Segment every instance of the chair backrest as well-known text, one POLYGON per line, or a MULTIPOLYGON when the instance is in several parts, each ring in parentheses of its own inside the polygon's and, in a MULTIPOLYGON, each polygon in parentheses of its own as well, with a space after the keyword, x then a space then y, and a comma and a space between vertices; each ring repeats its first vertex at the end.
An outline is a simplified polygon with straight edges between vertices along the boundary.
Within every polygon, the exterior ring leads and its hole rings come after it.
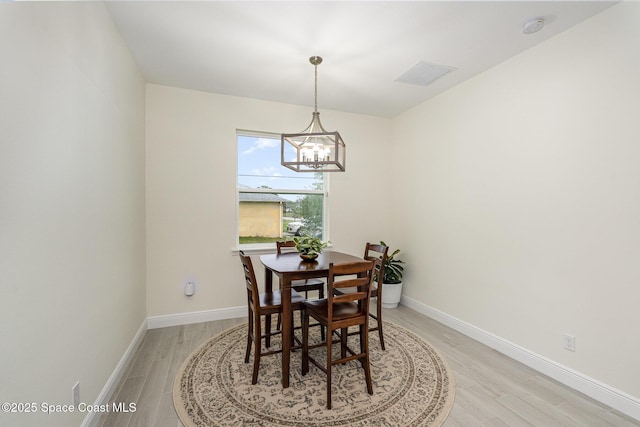
POLYGON ((243 267, 248 300, 249 308, 257 312, 259 307, 259 294, 257 282, 254 270, 250 256, 245 255, 244 251, 240 251, 239 254, 243 267))
POLYGON ((292 239, 288 241, 276 241, 276 247, 278 256, 279 255, 283 253, 293 252, 297 252, 295 248, 295 243, 292 239))
POLYGON ((374 281, 378 289, 381 289, 383 280, 383 269, 386 262, 388 251, 388 247, 381 244, 377 244, 367 243, 365 247, 364 259, 368 260, 372 260, 379 259, 381 262, 376 267, 374 274, 374 281))
POLYGON ((369 309, 369 303, 374 269, 381 264, 379 259, 373 260, 359 261, 350 263, 336 264, 331 263, 329 269, 329 274, 327 283, 328 289, 328 318, 332 320, 334 304, 356 302, 359 308, 357 315, 368 317, 369 309), (343 276, 351 276, 341 280, 335 280, 343 276), (342 292, 334 292, 337 290, 342 292))

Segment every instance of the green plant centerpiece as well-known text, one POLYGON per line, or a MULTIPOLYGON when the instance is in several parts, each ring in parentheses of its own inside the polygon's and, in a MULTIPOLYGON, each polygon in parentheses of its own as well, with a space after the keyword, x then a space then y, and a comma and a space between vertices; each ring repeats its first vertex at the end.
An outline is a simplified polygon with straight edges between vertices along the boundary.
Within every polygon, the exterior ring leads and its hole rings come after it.
POLYGON ((318 257, 322 250, 327 247, 328 243, 326 242, 322 242, 320 238, 316 237, 306 234, 294 237, 293 240, 295 243, 295 248, 299 253, 300 257, 306 260, 312 260, 318 257))

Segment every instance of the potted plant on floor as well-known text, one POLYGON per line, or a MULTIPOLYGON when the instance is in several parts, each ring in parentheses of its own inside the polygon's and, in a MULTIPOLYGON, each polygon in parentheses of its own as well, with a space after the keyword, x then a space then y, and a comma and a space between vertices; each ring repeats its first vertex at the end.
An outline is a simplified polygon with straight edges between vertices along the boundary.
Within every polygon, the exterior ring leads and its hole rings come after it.
MULTIPOLYGON (((387 308, 395 308, 400 301, 402 292, 402 279, 404 271, 403 266, 404 262, 401 260, 394 257, 401 251, 397 249, 387 256, 383 269, 383 278, 382 307, 387 308)), ((382 240, 381 245, 388 246, 382 240)))
POLYGON ((299 253, 300 257, 306 260, 314 260, 321 253, 323 249, 327 247, 327 242, 322 242, 320 238, 316 237, 306 234, 294 237, 293 240, 295 243, 295 248, 299 253))

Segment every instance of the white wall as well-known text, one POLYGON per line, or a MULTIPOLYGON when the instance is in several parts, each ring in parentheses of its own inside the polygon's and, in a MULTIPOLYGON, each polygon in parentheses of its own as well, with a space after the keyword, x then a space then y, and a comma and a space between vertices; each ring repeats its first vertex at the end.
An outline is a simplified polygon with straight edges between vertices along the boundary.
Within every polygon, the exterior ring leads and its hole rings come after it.
MULTIPOLYGON (((240 261, 232 253, 236 245, 236 129, 281 133, 303 130, 311 119, 312 108, 207 93, 149 84, 147 88, 146 189, 147 229, 147 307, 149 316, 156 316, 246 306, 240 261), (183 295, 183 284, 188 279, 195 280, 198 286, 195 296, 188 298, 183 295)), ((320 108, 323 125, 329 130, 339 130, 347 146, 347 172, 330 174, 330 238, 337 250, 361 254, 367 240, 377 241, 389 236, 386 208, 380 213, 374 211, 377 197, 383 197, 389 185, 386 171, 389 167, 386 157, 391 129, 390 120, 351 114, 325 111, 320 108)), ((263 272, 256 256, 254 263, 259 274, 263 272)))
MULTIPOLYGON (((635 396, 640 396, 637 335, 640 268, 639 185, 640 128, 636 122, 640 110, 639 5, 625 2, 392 120, 320 110, 325 127, 339 129, 348 146, 347 172, 330 175, 331 240, 337 250, 360 254, 364 242, 382 240, 402 249, 407 266, 405 293, 410 297, 635 396), (577 335, 577 352, 562 350, 562 333, 577 335)), ((100 3, 0 4, 0 329, 0 397, 5 401, 69 404, 71 385, 80 380, 82 401, 93 403, 145 317, 244 306, 239 261, 231 254, 235 244, 235 129, 275 132, 302 130, 310 119, 310 108, 147 85, 145 157, 145 87, 134 63, 100 3), (198 291, 191 300, 182 295, 182 285, 187 278, 198 281, 198 291)), ((18 417, 0 413, 0 425, 78 425, 85 414, 18 417)))
POLYGON ((640 397, 640 341, 638 337, 640 289, 640 133, 640 3, 622 3, 394 119, 397 162, 391 173, 400 177, 396 204, 405 204, 400 243, 407 262, 405 295, 633 396, 640 397), (563 349, 563 333, 576 335, 576 353, 563 349))
MULTIPOLYGON (((144 195, 144 83, 102 3, 71 2, 67 3, 0 3, 0 232, 0 401, 71 404, 71 387, 79 380, 81 401, 93 404, 145 318, 144 195)), ((37 414, 20 415, 0 413, 0 425, 79 426, 86 413, 44 415, 40 410, 37 414)))

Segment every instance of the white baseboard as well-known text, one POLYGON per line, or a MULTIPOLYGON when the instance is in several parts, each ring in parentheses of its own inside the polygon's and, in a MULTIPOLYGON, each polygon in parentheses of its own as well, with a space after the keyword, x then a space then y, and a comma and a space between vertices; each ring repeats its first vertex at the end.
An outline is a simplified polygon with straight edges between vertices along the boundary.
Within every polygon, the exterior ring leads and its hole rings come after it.
POLYGON ((517 345, 454 317, 403 295, 401 300, 402 304, 427 316, 520 362, 588 396, 613 408, 635 419, 640 420, 640 399, 634 397, 599 381, 517 345))
MULTIPOLYGON (((94 403, 96 405, 102 405, 107 404, 113 395, 116 389, 136 351, 141 344, 145 334, 148 329, 152 329, 218 320, 243 317, 247 316, 247 310, 246 306, 178 314, 148 317, 144 320, 136 333, 129 346, 125 352, 94 403)), ((82 422, 81 427, 85 427, 94 426, 100 418, 96 412, 89 412, 82 422)))
POLYGON ((241 307, 235 307, 202 311, 149 317, 147 320, 148 322, 148 328, 151 329, 190 324, 218 320, 243 317, 247 316, 247 309, 246 305, 241 307))
MULTIPOLYGON (((538 371, 570 387, 635 419, 640 421, 640 399, 634 397, 599 381, 526 349, 418 301, 402 295, 401 304, 419 312, 538 371)), ((246 306, 150 317, 145 319, 95 402, 96 406, 108 403, 135 352, 141 343, 147 329, 151 329, 243 317, 247 315, 246 306)), ((95 413, 88 413, 80 427, 87 427, 93 425, 95 413)))
MULTIPOLYGON (((142 323, 128 347, 111 375, 93 405, 102 405, 107 404, 114 393, 120 381, 124 375, 127 367, 133 356, 141 344, 148 327, 147 319, 144 319, 142 323)), ((93 426, 100 418, 100 413, 90 411, 82 422, 81 427, 86 427, 93 426)))

